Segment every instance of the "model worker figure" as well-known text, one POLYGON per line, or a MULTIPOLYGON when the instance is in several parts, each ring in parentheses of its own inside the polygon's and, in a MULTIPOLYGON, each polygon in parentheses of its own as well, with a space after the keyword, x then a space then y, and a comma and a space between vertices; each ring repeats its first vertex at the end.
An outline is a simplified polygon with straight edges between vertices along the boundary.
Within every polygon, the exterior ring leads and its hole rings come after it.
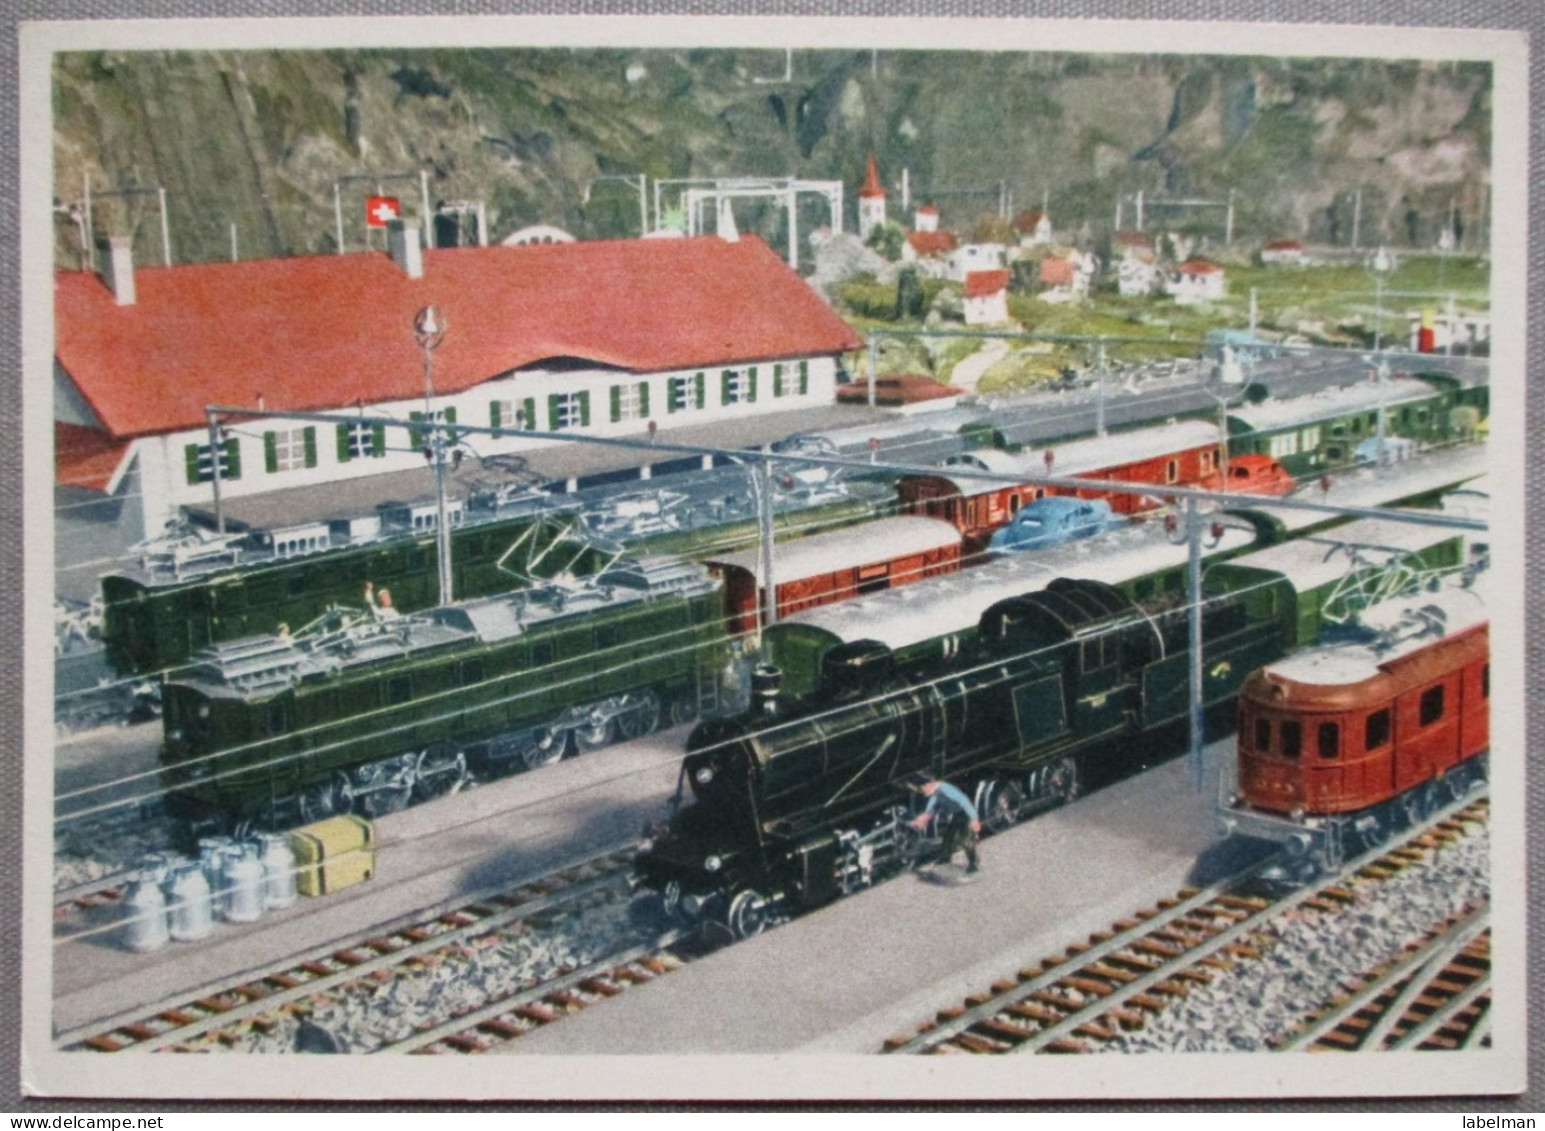
POLYGON ((925 828, 930 817, 938 814, 943 841, 942 860, 946 864, 951 861, 957 849, 963 849, 966 855, 968 874, 978 872, 979 863, 976 845, 981 826, 977 810, 965 793, 947 781, 941 781, 928 774, 917 774, 909 781, 909 785, 921 792, 928 800, 925 810, 910 823, 919 830, 925 828))

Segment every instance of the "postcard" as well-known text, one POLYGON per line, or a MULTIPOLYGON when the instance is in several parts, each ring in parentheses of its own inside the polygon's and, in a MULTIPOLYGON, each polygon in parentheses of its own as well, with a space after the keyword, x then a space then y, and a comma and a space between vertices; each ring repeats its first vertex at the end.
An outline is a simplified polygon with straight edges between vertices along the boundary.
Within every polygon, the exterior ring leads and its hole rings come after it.
POLYGON ((1524 389, 1527 43, 1521 32, 1223 24, 940 19, 460 18, 37 23, 21 27, 26 642, 23 1093, 143 1099, 1097 1099, 1509 1095, 1526 1083, 1523 617, 1523 544, 1524 389))

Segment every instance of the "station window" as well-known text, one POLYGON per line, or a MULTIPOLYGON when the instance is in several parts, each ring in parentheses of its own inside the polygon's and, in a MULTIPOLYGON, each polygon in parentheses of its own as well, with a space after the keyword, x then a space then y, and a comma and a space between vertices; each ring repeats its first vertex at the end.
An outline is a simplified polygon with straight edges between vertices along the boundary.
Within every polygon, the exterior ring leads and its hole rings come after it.
POLYGON ((1391 712, 1387 707, 1370 714, 1366 720, 1364 749, 1368 751, 1379 749, 1389 742, 1391 734, 1391 712))
POLYGON ((1444 687, 1440 684, 1422 692, 1419 703, 1419 726, 1428 726, 1443 718, 1445 705, 1444 687))
POLYGON ((612 386, 610 390, 610 418, 613 423, 643 419, 649 415, 649 391, 647 383, 640 382, 612 386))
POLYGON ((690 376, 686 375, 671 377, 667 384, 667 410, 672 413, 694 409, 702 409, 705 404, 705 375, 700 372, 690 376))
POLYGON ((264 438, 266 471, 273 473, 315 467, 317 463, 316 440, 316 431, 313 426, 300 428, 265 431, 264 438))
POLYGON ((497 436, 508 430, 529 431, 536 427, 534 398, 526 398, 522 400, 497 400, 490 402, 490 424, 497 436))
POLYGON ((1332 759, 1338 757, 1340 752, 1339 724, 1332 722, 1320 723, 1317 730, 1317 743, 1319 757, 1323 759, 1332 759))
POLYGON ((1280 730, 1281 747, 1280 752, 1283 757, 1290 758, 1298 758, 1302 750, 1302 724, 1294 719, 1282 722, 1280 730))
POLYGON ((589 426, 590 420, 589 391, 578 391, 569 393, 557 393, 549 395, 549 431, 560 431, 589 426))
POLYGON ((337 427, 337 450, 338 462, 343 463, 352 459, 369 457, 380 458, 386 455, 385 426, 362 421, 340 423, 337 427))
POLYGON ((1175 459, 1170 459, 1166 465, 1166 482, 1171 483, 1175 483, 1179 477, 1179 461, 1175 459))
POLYGON ((754 366, 747 369, 728 369, 721 372, 721 403, 726 406, 749 403, 756 401, 757 371, 754 366))
MULTIPOLYGON (((443 409, 431 412, 413 411, 409 413, 409 420, 417 426, 426 422, 454 424, 457 418, 455 406, 449 406, 443 409)), ((409 430, 411 447, 422 448, 427 441, 426 428, 414 427, 409 430)), ((455 430, 447 430, 446 440, 453 443, 455 439, 455 430)))
MULTIPOLYGON (((216 474, 211 446, 207 444, 186 444, 185 455, 187 481, 189 485, 211 482, 216 474)), ((220 447, 220 460, 219 473, 222 480, 238 480, 241 476, 239 440, 233 436, 224 440, 220 447)))

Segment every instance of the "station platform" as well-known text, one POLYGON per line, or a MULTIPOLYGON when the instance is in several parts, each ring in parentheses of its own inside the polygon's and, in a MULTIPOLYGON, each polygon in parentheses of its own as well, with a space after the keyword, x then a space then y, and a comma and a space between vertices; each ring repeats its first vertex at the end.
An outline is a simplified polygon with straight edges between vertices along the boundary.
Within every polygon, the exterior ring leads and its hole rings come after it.
POLYGON ((911 1033, 938 1010, 1066 947, 1192 882, 1223 874, 1232 860, 1264 849, 1253 842, 1225 845, 1216 839, 1213 817, 1220 763, 1233 764, 1230 738, 1208 747, 1202 788, 1184 756, 981 843, 982 871, 961 883, 958 867, 905 875, 705 957, 681 969, 500 1047, 508 1055, 874 1054, 889 1036, 911 1033))

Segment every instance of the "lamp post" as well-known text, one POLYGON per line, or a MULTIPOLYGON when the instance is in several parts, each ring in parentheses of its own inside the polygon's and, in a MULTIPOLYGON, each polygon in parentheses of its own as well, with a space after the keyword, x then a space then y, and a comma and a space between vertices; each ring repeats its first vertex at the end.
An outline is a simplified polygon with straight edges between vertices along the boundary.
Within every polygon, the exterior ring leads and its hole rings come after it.
POLYGON ((1374 350, 1378 351, 1382 349, 1383 290, 1386 281, 1396 268, 1398 264, 1396 257, 1381 245, 1366 261, 1365 270, 1374 278, 1376 289, 1376 317, 1374 350))
POLYGON ((437 505, 437 557, 440 605, 447 605, 453 600, 450 539, 445 478, 446 453, 444 431, 435 420, 432 364, 434 351, 440 344, 447 330, 447 325, 435 306, 431 305, 420 310, 414 320, 414 336, 424 355, 426 454, 435 468, 437 505))

